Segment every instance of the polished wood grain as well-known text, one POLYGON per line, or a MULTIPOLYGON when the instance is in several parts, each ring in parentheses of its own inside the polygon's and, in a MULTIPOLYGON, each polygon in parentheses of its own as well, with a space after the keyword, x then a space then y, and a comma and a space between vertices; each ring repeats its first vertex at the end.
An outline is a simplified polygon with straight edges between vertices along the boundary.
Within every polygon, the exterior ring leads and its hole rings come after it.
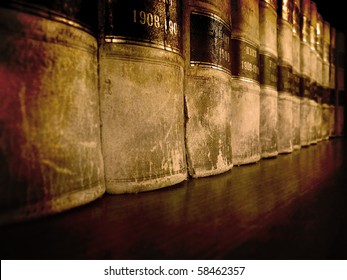
POLYGON ((169 188, 143 193, 127 195, 107 195, 87 205, 56 215, 27 222, 0 227, 1 246, 0 253, 1 259, 347 259, 347 140, 339 138, 320 143, 273 159, 262 160, 255 164, 235 167, 229 172, 221 175, 199 179, 192 179, 169 188))

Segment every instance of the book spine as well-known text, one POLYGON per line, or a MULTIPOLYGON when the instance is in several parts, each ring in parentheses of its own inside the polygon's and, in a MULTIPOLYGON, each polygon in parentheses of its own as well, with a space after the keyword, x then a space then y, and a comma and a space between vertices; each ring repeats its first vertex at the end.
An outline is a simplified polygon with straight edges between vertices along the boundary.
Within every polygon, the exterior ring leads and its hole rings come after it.
POLYGON ((293 0, 287 1, 280 1, 278 7, 278 59, 279 63, 278 68, 278 139, 278 153, 289 153, 293 151, 292 135, 293 119, 292 105, 293 103, 292 93, 293 65, 293 52, 292 48, 293 38, 292 32, 293 18, 293 0))
POLYGON ((318 11, 317 13, 316 36, 316 43, 317 65, 317 89, 316 93, 315 100, 317 104, 315 112, 315 128, 317 140, 319 143, 322 139, 322 98, 323 92, 322 94, 323 89, 322 85, 323 79, 323 20, 321 15, 318 11))
POLYGON ((85 1, 74 2, 66 1, 52 1, 44 4, 40 1, 5 1, 0 6, 0 100, 0 224, 35 218, 63 211, 89 202, 98 198, 105 192, 103 163, 101 151, 97 64, 97 40, 85 19, 94 18, 94 8, 81 10, 90 4, 85 1))
POLYGON ((259 59, 259 0, 232 0, 232 13, 232 37, 231 41, 232 69, 232 96, 231 100, 232 112, 232 143, 233 153, 232 158, 234 166, 256 162, 260 159, 260 140, 259 133, 260 111, 260 90, 259 59))
POLYGON ((102 127, 102 141, 105 167, 106 191, 111 194, 134 193, 157 189, 173 185, 183 181, 187 178, 184 137, 184 109, 183 94, 184 64, 182 54, 182 25, 181 0, 133 1, 119 1, 109 0, 103 2, 103 9, 101 23, 103 27, 99 56, 100 62, 100 96, 102 127))
POLYGON ((185 88, 186 146, 189 175, 194 178, 219 174, 232 169, 231 122, 231 49, 230 45, 231 39, 231 5, 230 0, 218 0, 207 1, 191 0, 184 3, 183 15, 183 40, 185 64, 185 88))
POLYGON ((301 14, 300 27, 301 31, 300 38, 300 92, 301 99, 300 114, 300 142, 301 146, 309 146, 309 111, 310 107, 309 103, 310 93, 310 33, 310 0, 301 0, 301 14))
POLYGON ((331 34, 330 41, 330 55, 329 60, 330 66, 329 87, 329 138, 332 138, 336 136, 335 127, 336 120, 335 119, 335 113, 336 109, 335 105, 336 95, 336 31, 335 27, 331 26, 330 31, 330 36, 331 34))
POLYGON ((329 115, 330 108, 329 107, 329 85, 330 65, 329 61, 330 41, 330 25, 327 21, 323 21, 323 60, 322 83, 322 88, 323 93, 322 100, 322 140, 329 140, 329 124, 330 120, 329 115))
POLYGON ((301 49, 300 36, 300 16, 301 0, 294 0, 293 13, 293 36, 292 40, 293 74, 292 88, 293 92, 292 115, 293 115, 292 130, 292 135, 293 149, 296 150, 301 149, 300 132, 301 119, 300 114, 301 101, 300 94, 300 53, 301 49))
POLYGON ((259 48, 260 70, 260 149, 262 158, 274 157, 278 154, 277 139, 277 121, 278 117, 277 104, 278 97, 277 86, 277 67, 278 63, 277 42, 277 0, 260 0, 259 5, 259 39, 260 43, 259 48))
POLYGON ((345 75, 345 34, 339 31, 336 34, 336 73, 336 101, 335 105, 336 110, 336 114, 335 118, 336 122, 335 126, 336 128, 336 136, 344 136, 344 119, 345 111, 344 113, 345 87, 345 83, 344 79, 345 75))
POLYGON ((310 19, 311 17, 310 26, 310 63, 311 67, 310 72, 310 89, 309 112, 309 117, 308 115, 309 123, 309 144, 311 145, 317 143, 317 134, 315 122, 315 114, 317 106, 316 98, 317 88, 317 61, 316 40, 316 36, 317 14, 317 7, 315 1, 310 1, 310 19))

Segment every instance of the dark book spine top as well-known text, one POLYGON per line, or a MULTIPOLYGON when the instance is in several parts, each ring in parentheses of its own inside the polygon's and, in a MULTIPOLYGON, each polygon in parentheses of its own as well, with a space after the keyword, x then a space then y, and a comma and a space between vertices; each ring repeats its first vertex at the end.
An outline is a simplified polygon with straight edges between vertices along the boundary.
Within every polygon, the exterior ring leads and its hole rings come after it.
POLYGON ((119 43, 128 43, 155 47, 182 54, 182 38, 181 29, 182 25, 181 6, 181 1, 169 0, 162 0, 152 1, 148 0, 140 1, 123 1, 110 0, 105 1, 104 28, 104 36, 106 42, 119 43))
POLYGON ((231 53, 230 49, 231 27, 230 21, 226 21, 222 18, 223 12, 221 11, 208 10, 200 7, 199 9, 194 9, 190 14, 190 65, 199 65, 214 66, 230 73, 231 71, 231 53))
POLYGON ((95 0, 90 1, 86 0, 54 0, 50 1, 40 0, 5 0, 1 2, 1 6, 14 8, 23 11, 27 13, 36 15, 51 19, 56 21, 60 21, 66 24, 70 25, 87 30, 95 35, 97 34, 98 24, 97 20, 98 16, 98 2, 95 0))

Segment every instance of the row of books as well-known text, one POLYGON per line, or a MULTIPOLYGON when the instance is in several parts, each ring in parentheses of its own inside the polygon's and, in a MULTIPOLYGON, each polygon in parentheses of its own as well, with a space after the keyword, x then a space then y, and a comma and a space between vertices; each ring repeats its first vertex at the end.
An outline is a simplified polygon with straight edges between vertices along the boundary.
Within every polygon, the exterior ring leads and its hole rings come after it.
POLYGON ((95 200, 106 192, 112 194, 135 193, 168 187, 188 179, 214 175, 230 171, 236 165, 244 165, 292 151, 342 134, 344 107, 338 103, 340 93, 344 91, 344 40, 344 35, 324 20, 315 2, 308 0, 210 0, 68 1, 22 1, 6 0, 0 6, 0 224, 23 220, 60 212, 95 200))

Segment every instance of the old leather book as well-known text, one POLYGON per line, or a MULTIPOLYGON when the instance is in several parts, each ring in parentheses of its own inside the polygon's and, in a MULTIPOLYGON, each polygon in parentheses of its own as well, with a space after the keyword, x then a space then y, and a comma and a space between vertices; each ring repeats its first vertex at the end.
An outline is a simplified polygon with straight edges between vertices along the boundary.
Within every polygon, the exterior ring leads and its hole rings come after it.
POLYGON ((260 111, 260 96, 259 53, 259 0, 232 0, 232 38, 231 42, 232 68, 232 96, 231 100, 232 116, 232 159, 234 165, 239 165, 257 162, 260 158, 260 140, 259 133, 260 111))
POLYGON ((184 140, 184 114, 183 91, 184 67, 182 55, 182 39, 181 0, 143 1, 115 1, 111 0, 103 2, 101 9, 100 84, 103 153, 105 165, 106 191, 113 194, 122 193, 133 193, 157 189, 173 185, 187 179, 187 174, 184 140))
POLYGON ((277 0, 259 0, 259 36, 260 44, 259 48, 260 68, 260 149, 262 158, 274 157, 278 154, 277 139, 278 135, 277 122, 278 117, 277 106, 278 97, 277 86, 277 61, 278 57, 277 52, 277 0))
POLYGON ((214 0, 210 1, 188 0, 184 2, 183 34, 185 66, 185 87, 184 91, 185 97, 186 141, 187 159, 190 176, 195 178, 218 174, 232 169, 231 114, 231 55, 230 51, 231 37, 231 5, 230 0, 214 0))
POLYGON ((2 1, 0 5, 0 157, 0 223, 8 223, 60 212, 89 202, 101 196, 104 192, 104 171, 101 150, 97 67, 97 40, 95 34, 96 2, 84 1, 2 1))
POLYGON ((330 43, 331 38, 330 37, 330 25, 327 21, 323 21, 323 55, 322 86, 322 95, 323 93, 322 100, 322 140, 329 140, 329 120, 330 122, 329 113, 329 91, 330 65, 329 61, 330 43))
POLYGON ((292 31, 293 17, 293 0, 287 1, 279 1, 278 10, 278 57, 279 61, 278 72, 278 149, 279 153, 289 153, 293 151, 292 131, 293 123, 293 113, 292 106, 293 102, 292 85, 293 55, 292 45, 293 39, 292 31))
POLYGON ((322 85, 323 79, 323 27, 323 20, 321 15, 318 11, 317 13, 316 34, 316 43, 317 65, 317 89, 315 97, 315 102, 316 100, 317 104, 315 112, 315 128, 317 135, 317 142, 321 141, 322 139, 322 93, 323 89, 322 85))
POLYGON ((317 6, 314 1, 310 1, 310 47, 311 53, 310 64, 311 68, 310 73, 310 92, 309 109, 309 113, 308 117, 309 121, 309 144, 317 144, 317 135, 315 119, 316 114, 315 114, 317 107, 316 97, 317 87, 317 61, 316 40, 316 36, 317 14, 317 6))
POLYGON ((310 94, 310 73, 311 69, 310 60, 311 55, 310 44, 310 0, 301 0, 301 27, 300 47, 301 45, 300 52, 300 94, 301 98, 300 115, 300 142, 301 146, 309 146, 309 128, 310 122, 309 118, 310 106, 309 102, 310 94))
POLYGON ((301 104, 300 89, 300 53, 301 49, 300 36, 300 16, 301 0, 294 0, 293 13, 293 29, 292 48, 293 58, 292 62, 293 68, 293 72, 292 89, 293 93, 292 100, 293 98, 292 107, 292 113, 293 117, 292 128, 292 135, 293 149, 297 150, 301 148, 300 133, 301 120, 300 113, 301 104))

